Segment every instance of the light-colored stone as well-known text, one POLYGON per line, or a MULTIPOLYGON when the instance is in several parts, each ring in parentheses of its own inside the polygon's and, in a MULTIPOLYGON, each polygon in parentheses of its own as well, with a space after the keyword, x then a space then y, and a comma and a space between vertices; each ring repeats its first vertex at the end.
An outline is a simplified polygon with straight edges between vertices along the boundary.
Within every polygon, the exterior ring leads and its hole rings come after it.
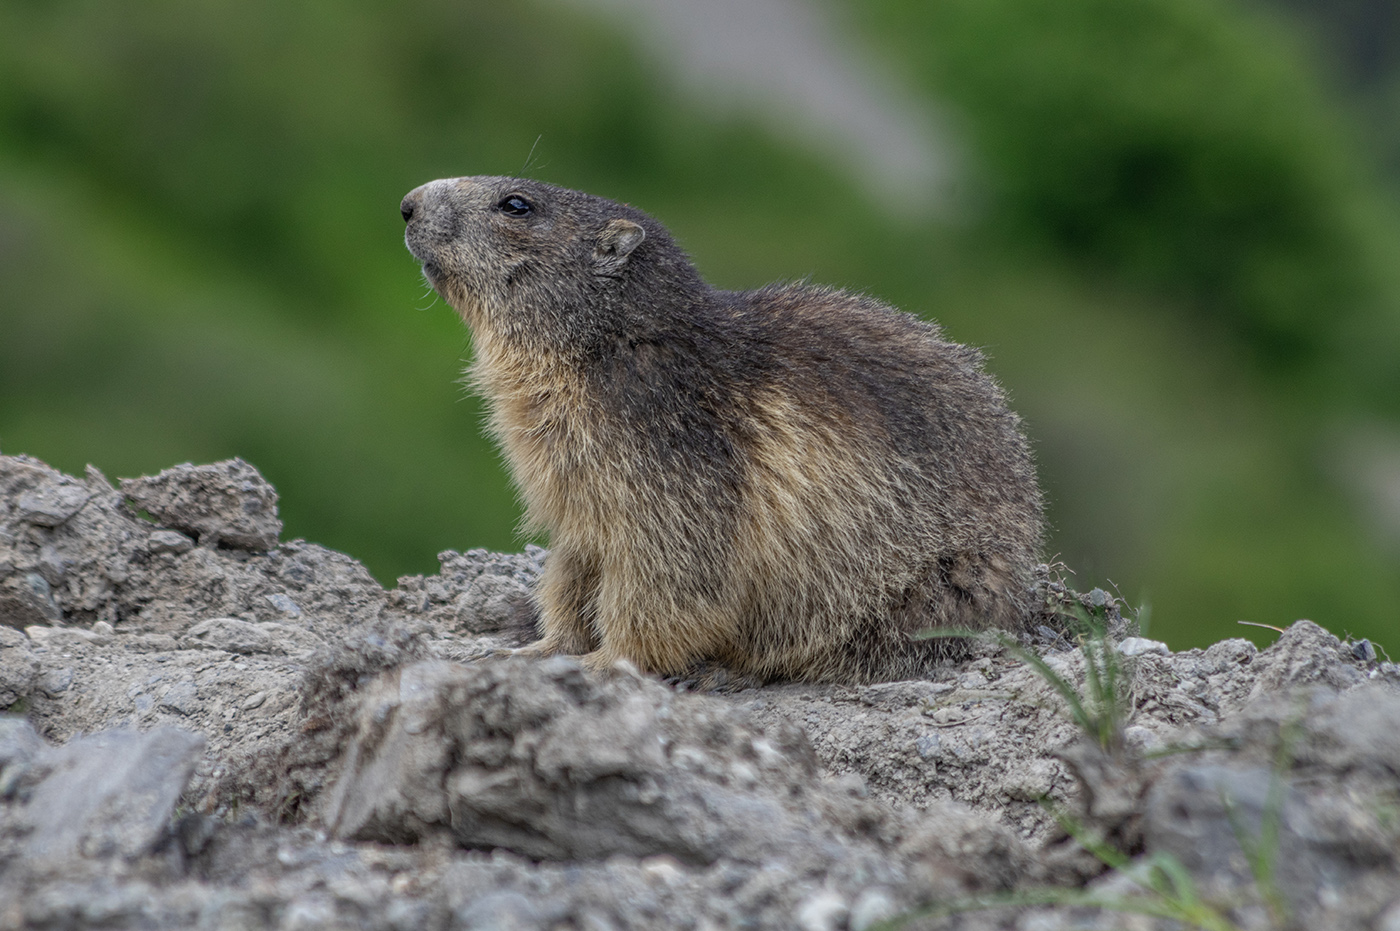
POLYGON ((1117 649, 1120 654, 1127 657, 1132 657, 1148 653, 1164 655, 1169 655, 1170 651, 1166 644, 1161 642, 1139 637, 1128 637, 1119 643, 1117 649))

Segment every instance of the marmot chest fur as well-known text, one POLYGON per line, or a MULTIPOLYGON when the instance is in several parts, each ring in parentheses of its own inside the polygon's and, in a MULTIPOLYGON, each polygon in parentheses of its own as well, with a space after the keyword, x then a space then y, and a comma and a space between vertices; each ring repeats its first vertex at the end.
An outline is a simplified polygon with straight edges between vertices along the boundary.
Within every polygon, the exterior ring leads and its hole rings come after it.
POLYGON ((777 285, 740 293, 708 287, 660 223, 632 207, 532 181, 494 176, 437 180, 413 190, 402 202, 407 244, 431 285, 457 310, 474 334, 472 382, 489 403, 491 431, 503 449, 530 521, 548 531, 551 552, 536 595, 542 634, 535 652, 580 654, 595 669, 624 657, 648 673, 681 675, 703 664, 719 664, 746 678, 860 682, 919 676, 946 651, 946 641, 911 637, 933 627, 1019 629, 1029 618, 1032 576, 1041 540, 1041 502, 1028 443, 977 351, 942 339, 938 327, 860 295, 804 285, 777 285))

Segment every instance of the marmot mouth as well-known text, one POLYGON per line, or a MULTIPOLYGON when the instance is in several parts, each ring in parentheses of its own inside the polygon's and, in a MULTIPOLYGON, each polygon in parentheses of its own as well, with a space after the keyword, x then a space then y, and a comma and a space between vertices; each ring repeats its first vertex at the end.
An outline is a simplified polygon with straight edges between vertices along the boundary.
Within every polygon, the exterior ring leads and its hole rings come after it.
POLYGON ((424 261, 421 266, 423 275, 434 285, 441 281, 443 277, 443 273, 441 267, 430 261, 424 261))

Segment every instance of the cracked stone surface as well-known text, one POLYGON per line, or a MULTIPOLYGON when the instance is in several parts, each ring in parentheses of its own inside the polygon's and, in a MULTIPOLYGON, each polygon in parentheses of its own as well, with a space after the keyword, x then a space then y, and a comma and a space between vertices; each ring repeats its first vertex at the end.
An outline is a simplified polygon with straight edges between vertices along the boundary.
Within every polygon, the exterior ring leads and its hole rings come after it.
MULTIPOLYGON (((1240 928, 1400 929, 1400 672, 1368 644, 1347 643, 1301 620, 1264 651, 1241 639, 1180 653, 1120 631, 1125 718, 1120 746, 1086 744, 1046 679, 1007 651, 988 646, 926 680, 852 687, 795 683, 703 695, 620 668, 597 677, 570 659, 499 655, 529 637, 529 595, 548 553, 443 552, 440 572, 382 588, 353 558, 301 540, 281 541, 275 491, 244 461, 182 466, 115 486, 94 468, 75 478, 24 456, 0 456, 0 709, 0 902, 0 928, 218 928, 861 929, 936 903, 1051 887, 1130 898, 1144 893, 1066 838, 1041 802, 1049 799, 1131 858, 1172 856, 1240 928), (1276 890, 1242 867, 1244 844, 1276 822, 1276 890)), ((1163 919, 1050 905, 923 915, 907 927, 973 929, 1170 928, 1163 919)), ((1061 632, 1047 630, 1031 648, 1057 673, 1083 689, 1086 658, 1061 632)))

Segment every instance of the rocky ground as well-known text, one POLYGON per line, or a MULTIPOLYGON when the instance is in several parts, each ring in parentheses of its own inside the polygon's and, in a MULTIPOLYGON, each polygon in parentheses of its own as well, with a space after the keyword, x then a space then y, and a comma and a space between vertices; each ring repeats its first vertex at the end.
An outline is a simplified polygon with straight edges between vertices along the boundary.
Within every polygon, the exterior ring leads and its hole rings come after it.
POLYGON ((1112 623, 1106 649, 1122 677, 1121 722, 1094 739, 1068 715, 1056 675, 1091 697, 1100 641, 1064 636, 1073 626, 1049 624, 1018 650, 985 645, 934 680, 860 686, 785 685, 701 695, 621 669, 597 678, 570 660, 504 656, 546 554, 442 553, 439 575, 405 578, 387 592, 352 558, 303 541, 281 542, 275 491, 243 461, 180 467, 115 486, 96 470, 70 478, 29 457, 0 457, 0 709, 0 886, 0 928, 755 929, 958 928, 962 929, 1279 928, 1400 930, 1400 671, 1366 642, 1343 642, 1306 620, 1293 624, 1265 651, 1237 638, 1181 654, 1132 634, 1100 592, 1087 601, 1112 623))

